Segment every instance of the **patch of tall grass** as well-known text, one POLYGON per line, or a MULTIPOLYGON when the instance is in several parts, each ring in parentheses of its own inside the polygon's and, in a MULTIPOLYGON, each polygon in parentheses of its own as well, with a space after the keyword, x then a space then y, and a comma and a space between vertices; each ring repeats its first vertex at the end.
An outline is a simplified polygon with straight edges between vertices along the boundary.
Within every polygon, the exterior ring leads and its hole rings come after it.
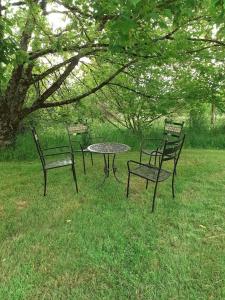
MULTIPOLYGON (((220 126, 213 129, 205 128, 207 127, 197 128, 192 128, 186 127, 184 130, 186 134, 185 148, 225 149, 225 126, 220 126)), ((101 141, 127 143, 134 151, 139 149, 142 136, 139 134, 135 134, 130 130, 122 128, 117 128, 107 123, 93 123, 91 127, 92 143, 101 141)), ((31 132, 28 128, 24 133, 18 135, 14 145, 0 151, 0 161, 15 160, 32 160, 37 158, 37 153, 31 132)), ((41 144, 45 147, 64 145, 69 145, 67 133, 65 125, 61 124, 52 124, 47 126, 43 126, 37 129, 40 139, 41 144)), ((162 133, 163 127, 163 123, 157 123, 142 135, 151 138, 160 138, 162 133)), ((152 147, 156 146, 156 144, 152 143, 152 147)))

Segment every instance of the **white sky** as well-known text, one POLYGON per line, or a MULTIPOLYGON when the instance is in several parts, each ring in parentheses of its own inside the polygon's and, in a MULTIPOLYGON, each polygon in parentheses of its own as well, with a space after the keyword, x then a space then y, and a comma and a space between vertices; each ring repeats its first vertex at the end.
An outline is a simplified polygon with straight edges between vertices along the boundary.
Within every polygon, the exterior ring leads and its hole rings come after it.
MULTIPOLYGON (((47 18, 51 27, 55 33, 57 30, 61 30, 66 27, 69 23, 69 18, 65 15, 67 14, 57 13, 52 13, 48 15, 47 18)), ((61 11, 65 11, 65 9, 61 6, 57 4, 48 4, 47 7, 47 11, 53 11, 51 10, 61 11)))

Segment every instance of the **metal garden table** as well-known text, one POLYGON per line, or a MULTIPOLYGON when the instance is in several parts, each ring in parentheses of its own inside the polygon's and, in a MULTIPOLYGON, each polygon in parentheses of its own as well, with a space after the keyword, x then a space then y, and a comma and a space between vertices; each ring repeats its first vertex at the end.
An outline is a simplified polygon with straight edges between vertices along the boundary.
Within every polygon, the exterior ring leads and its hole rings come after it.
POLYGON ((104 178, 102 183, 103 185, 105 181, 109 176, 111 169, 113 173, 113 174, 115 178, 118 182, 121 182, 116 175, 117 167, 116 169, 115 162, 116 154, 119 153, 125 152, 131 149, 130 148, 128 145, 117 143, 99 143, 97 144, 93 144, 87 147, 87 149, 91 152, 96 153, 103 154, 104 158, 104 178), (110 155, 113 155, 111 168, 110 165, 110 155))

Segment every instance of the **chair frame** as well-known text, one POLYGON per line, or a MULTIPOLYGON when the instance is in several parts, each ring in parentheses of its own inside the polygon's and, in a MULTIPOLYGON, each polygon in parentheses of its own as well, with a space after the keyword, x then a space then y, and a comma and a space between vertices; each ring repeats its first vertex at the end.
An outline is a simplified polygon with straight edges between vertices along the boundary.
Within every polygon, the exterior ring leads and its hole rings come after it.
MULTIPOLYGON (((94 154, 87 149, 87 145, 84 146, 83 144, 76 140, 76 136, 79 135, 86 134, 88 138, 88 140, 92 142, 93 139, 90 133, 89 127, 86 121, 85 125, 84 123, 76 123, 72 125, 67 125, 67 131, 70 145, 72 153, 81 153, 82 155, 83 169, 85 176, 86 174, 86 168, 85 153, 90 153, 90 157, 92 166, 94 165, 93 155, 94 154), (75 149, 73 144, 77 144, 79 148, 80 149, 75 149), (75 134, 75 138, 71 137, 75 134)), ((98 136, 99 137, 94 137, 95 141, 97 138, 98 142, 102 142, 103 138, 98 136)))
POLYGON ((184 125, 184 121, 180 122, 176 122, 165 118, 164 129, 163 135, 167 137, 166 139, 168 140, 171 137, 180 138, 181 135, 183 130, 184 125))
POLYGON ((38 135, 35 128, 33 126, 31 129, 39 157, 41 161, 44 178, 44 196, 46 196, 47 184, 47 171, 53 169, 64 167, 71 166, 73 177, 74 180, 77 193, 78 193, 78 188, 76 172, 75 167, 74 155, 70 150, 70 146, 68 145, 59 146, 42 149, 41 145, 39 141, 38 135), (71 161, 72 162, 65 163, 61 165, 49 167, 47 163, 46 162, 46 158, 48 157, 64 155, 69 153, 71 161), (45 152, 63 149, 66 149, 64 148, 69 149, 69 150, 62 152, 45 153, 45 152))
POLYGON ((130 179, 130 175, 132 174, 139 177, 146 179, 146 190, 148 187, 148 182, 150 181, 155 182, 154 192, 153 196, 152 205, 152 213, 154 212, 155 206, 156 193, 157 191, 158 183, 167 179, 172 173, 172 193, 173 199, 175 196, 175 191, 174 187, 176 171, 177 166, 181 151, 182 150, 185 138, 184 134, 183 137, 178 140, 174 141, 165 141, 164 144, 162 153, 160 153, 160 160, 159 167, 154 166, 150 164, 145 164, 137 161, 131 160, 130 159, 127 163, 128 171, 127 190, 126 194, 127 198, 129 195, 130 179), (156 178, 151 179, 146 176, 135 173, 136 172, 131 170, 131 164, 138 166, 142 166, 149 170, 153 169, 157 171, 157 175, 156 178), (169 161, 170 160, 174 160, 173 172, 171 172, 161 169, 164 161, 169 161), (168 172, 166 173, 171 173, 164 179, 160 180, 160 174, 162 170, 168 172))
POLYGON ((93 161, 93 156, 91 152, 87 150, 87 149, 86 145, 85 147, 78 141, 73 138, 72 139, 72 135, 79 135, 86 134, 90 140, 91 138, 89 133, 89 129, 87 124, 80 123, 76 123, 76 124, 68 126, 67 127, 67 131, 70 145, 71 151, 71 152, 76 153, 81 153, 82 155, 83 169, 85 176, 86 174, 86 170, 85 153, 90 153, 91 163, 93 167, 94 162, 93 161), (74 144, 78 144, 79 145, 79 149, 75 149, 74 146, 74 144))
POLYGON ((160 164, 160 156, 162 155, 162 151, 165 141, 168 141, 172 139, 179 139, 181 136, 183 132, 184 122, 175 122, 171 120, 167 119, 165 119, 163 134, 162 138, 145 138, 141 141, 140 148, 140 157, 139 159, 141 163, 143 154, 148 155, 149 157, 149 165, 151 162, 152 157, 154 157, 154 165, 156 165, 157 161, 157 156, 160 164), (146 153, 143 148, 145 144, 148 141, 158 141, 158 147, 154 150, 150 151, 150 153, 146 153))

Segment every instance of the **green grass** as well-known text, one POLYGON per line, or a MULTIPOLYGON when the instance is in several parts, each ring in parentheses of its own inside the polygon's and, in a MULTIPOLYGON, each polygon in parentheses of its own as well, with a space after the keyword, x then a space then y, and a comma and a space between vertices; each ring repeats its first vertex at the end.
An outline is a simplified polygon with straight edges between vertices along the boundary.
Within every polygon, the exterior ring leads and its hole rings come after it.
MULTIPOLYGON (((0 299, 140 299, 181 299, 188 300, 225 299, 225 218, 225 151, 207 150, 185 150, 181 158, 176 181, 176 199, 171 198, 170 180, 160 184, 157 197, 157 206, 154 214, 150 213, 151 199, 153 191, 153 184, 145 191, 145 182, 135 177, 131 178, 131 193, 128 201, 125 196, 125 184, 118 184, 111 176, 100 190, 98 185, 102 178, 103 161, 101 156, 94 156, 94 167, 90 166, 89 159, 87 166, 88 174, 84 177, 81 165, 81 157, 77 158, 78 164, 77 171, 80 193, 76 194, 71 171, 64 169, 50 171, 47 196, 43 197, 42 175, 39 161, 1 161, 0 178, 0 216, 1 220, 0 233, 1 240, 0 245, 0 299)), ((126 182, 126 159, 138 159, 137 151, 118 155, 119 176, 126 182)))

